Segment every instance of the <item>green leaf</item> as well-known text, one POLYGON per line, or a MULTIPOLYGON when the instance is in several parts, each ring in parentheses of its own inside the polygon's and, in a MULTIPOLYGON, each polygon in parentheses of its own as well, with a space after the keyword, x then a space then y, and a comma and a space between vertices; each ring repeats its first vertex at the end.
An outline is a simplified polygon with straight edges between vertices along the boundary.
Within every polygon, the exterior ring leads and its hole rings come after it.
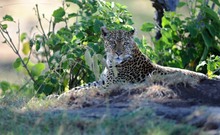
POLYGON ((28 40, 27 42, 23 43, 23 45, 22 52, 26 55, 28 55, 30 51, 30 44, 28 40))
POLYGON ((31 70, 32 68, 35 64, 29 60, 31 59, 27 57, 26 57, 24 58, 23 59, 24 63, 27 64, 28 69, 31 70))
POLYGON ((90 68, 91 71, 93 69, 92 66, 93 61, 90 53, 88 49, 85 51, 85 61, 86 63, 90 68))
POLYGON ((214 26, 212 25, 206 25, 206 27, 213 38, 214 37, 218 34, 218 32, 214 26))
POLYGON ((28 33, 22 33, 20 37, 20 41, 23 42, 24 40, 25 38, 26 40, 27 34, 28 33))
POLYGON ((13 20, 12 16, 9 15, 5 15, 3 18, 4 21, 14 21, 14 18, 13 20))
POLYGON ((45 68, 45 64, 41 63, 37 63, 39 64, 34 65, 31 70, 31 74, 34 76, 40 76, 43 71, 45 68))
POLYGON ((76 4, 79 3, 79 0, 66 0, 66 2, 71 2, 76 4))
POLYGON ((211 47, 213 42, 212 39, 207 31, 206 30, 202 32, 202 37, 204 41, 207 48, 210 48, 210 45, 211 47))
POLYGON ((186 5, 186 2, 179 2, 177 6, 178 7, 180 8, 186 5))
POLYGON ((62 21, 63 19, 62 18, 65 14, 65 10, 64 9, 60 7, 61 8, 59 8, 53 12, 52 16, 56 19, 55 20, 56 23, 62 21))
POLYGON ((51 84, 47 83, 38 84, 40 85, 40 87, 37 85, 35 85, 36 89, 38 89, 37 93, 43 97, 44 97, 44 93, 46 95, 52 94, 52 93, 55 88, 54 89, 55 86, 51 84))
POLYGON ((215 62, 211 61, 209 61, 207 65, 207 69, 211 71, 214 71, 216 68, 215 62))
POLYGON ((41 46, 40 41, 37 40, 36 43, 36 51, 40 51, 39 50, 41 46))
POLYGON ((78 39, 81 39, 85 37, 84 33, 82 32, 78 32, 76 36, 78 39))
POLYGON ((156 26, 152 23, 147 22, 149 23, 144 23, 141 28, 142 31, 147 32, 149 32, 156 26))
POLYGON ((93 71, 95 75, 96 79, 97 80, 98 80, 100 75, 100 71, 98 63, 98 58, 96 54, 94 55, 93 56, 93 71))
POLYGON ((212 1, 219 6, 220 6, 220 4, 219 0, 210 0, 212 1))
POLYGON ((165 16, 163 16, 162 19, 162 28, 164 28, 166 26, 170 26, 171 24, 171 23, 170 19, 165 16))
POLYGON ((161 34, 167 38, 167 39, 172 38, 172 30, 169 28, 162 28, 161 30, 161 34))
POLYGON ((186 28, 189 32, 191 37, 197 37, 198 33, 199 30, 197 29, 195 24, 190 24, 186 26, 186 28))
POLYGON ((209 16, 210 17, 213 19, 215 20, 213 21, 218 21, 216 22, 220 23, 219 20, 219 18, 216 12, 210 8, 208 7, 203 7, 204 10, 209 16))
POLYGON ((6 24, 1 24, 1 26, 5 31, 7 29, 8 25, 6 24))
POLYGON ((95 33, 99 33, 100 31, 100 26, 101 28, 104 24, 100 21, 96 19, 94 24, 93 29, 95 33))
POLYGON ((13 90, 19 90, 20 89, 20 85, 14 84, 10 84, 10 89, 13 90))
POLYGON ((7 81, 4 81, 0 82, 0 87, 4 92, 9 89, 10 89, 10 85, 7 81))
POLYGON ((64 9, 60 7, 61 8, 59 8, 53 12, 52 16, 56 18, 62 18, 65 14, 65 13, 64 9))
POLYGON ((78 16, 80 16, 76 13, 70 13, 72 14, 68 14, 68 18, 70 18, 78 16))
POLYGON ((21 64, 21 59, 19 58, 18 57, 14 63, 13 62, 13 67, 16 69, 20 67, 22 63, 21 64))

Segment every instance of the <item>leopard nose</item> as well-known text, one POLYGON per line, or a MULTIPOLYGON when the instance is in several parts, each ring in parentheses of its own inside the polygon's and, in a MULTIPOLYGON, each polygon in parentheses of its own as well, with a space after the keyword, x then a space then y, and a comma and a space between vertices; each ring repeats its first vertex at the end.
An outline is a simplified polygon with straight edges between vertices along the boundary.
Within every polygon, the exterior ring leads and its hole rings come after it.
POLYGON ((119 57, 122 53, 122 51, 117 51, 115 52, 119 57))

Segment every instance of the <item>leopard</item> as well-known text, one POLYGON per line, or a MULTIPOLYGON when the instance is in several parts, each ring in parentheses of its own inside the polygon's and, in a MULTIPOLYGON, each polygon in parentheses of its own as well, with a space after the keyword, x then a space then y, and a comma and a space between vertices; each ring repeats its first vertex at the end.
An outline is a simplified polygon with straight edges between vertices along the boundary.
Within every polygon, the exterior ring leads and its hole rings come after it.
POLYGON ((72 92, 78 90, 84 90, 93 87, 99 88, 103 88, 107 89, 111 85, 122 83, 131 83, 131 84, 144 82, 149 77, 153 74, 165 75, 171 73, 175 73, 177 72, 181 74, 202 80, 203 79, 207 79, 207 76, 205 74, 183 69, 162 66, 154 63, 146 56, 141 52, 138 46, 134 40, 135 30, 133 29, 129 31, 125 30, 110 30, 106 27, 104 25, 101 29, 101 36, 104 41, 104 49, 106 56, 106 65, 101 75, 99 80, 91 83, 86 84, 82 86, 76 87, 67 92, 72 92))

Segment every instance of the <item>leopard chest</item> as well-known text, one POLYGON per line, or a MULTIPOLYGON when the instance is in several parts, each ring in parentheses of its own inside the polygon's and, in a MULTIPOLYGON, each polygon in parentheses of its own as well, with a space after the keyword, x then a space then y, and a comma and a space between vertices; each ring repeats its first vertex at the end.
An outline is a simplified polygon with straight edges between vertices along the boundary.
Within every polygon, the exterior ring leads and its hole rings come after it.
POLYGON ((143 82, 148 75, 152 72, 153 72, 153 67, 151 63, 150 63, 146 57, 141 55, 141 56, 133 58, 133 59, 126 61, 125 61, 120 64, 116 66, 118 73, 117 79, 121 80, 125 82, 133 83, 138 82, 143 82))

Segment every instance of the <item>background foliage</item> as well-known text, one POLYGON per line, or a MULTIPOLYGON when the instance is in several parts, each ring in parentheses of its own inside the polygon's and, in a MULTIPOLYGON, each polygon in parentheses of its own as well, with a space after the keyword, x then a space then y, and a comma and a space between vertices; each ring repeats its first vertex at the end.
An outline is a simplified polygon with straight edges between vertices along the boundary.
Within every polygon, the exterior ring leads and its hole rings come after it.
MULTIPOLYGON (((23 33, 19 33, 22 52, 26 57, 20 57, 19 48, 13 42, 7 30, 7 22, 14 22, 13 17, 6 14, 0 23, 0 31, 5 40, 4 42, 8 44, 18 56, 13 65, 16 70, 26 74, 32 79, 28 83, 28 87, 32 87, 37 94, 41 94, 48 95, 55 92, 60 93, 73 87, 98 79, 99 75, 103 68, 104 54, 102 41, 100 37, 100 27, 105 25, 110 29, 132 29, 132 15, 127 11, 126 7, 118 3, 101 1, 87 0, 77 1, 79 0, 66 0, 61 7, 55 10, 52 15, 52 19, 48 19, 41 15, 36 4, 35 10, 39 24, 38 28, 41 32, 33 36, 23 33), (46 32, 41 23, 42 18, 49 20, 50 30, 46 32), (80 8, 77 12, 66 12, 74 4, 80 8), (36 57, 37 63, 32 62, 31 57, 36 57), (57 28, 57 24, 63 24, 63 28, 57 28)), ((207 74, 211 77, 215 75, 219 75, 220 59, 219 55, 220 51, 219 37, 220 25, 219 15, 216 10, 212 8, 202 0, 188 4, 181 2, 179 6, 189 6, 191 14, 188 18, 174 12, 166 12, 163 18, 163 22, 161 30, 162 38, 158 40, 153 39, 154 45, 149 45, 145 38, 141 39, 136 38, 135 40, 142 52, 146 54, 153 61, 162 65, 177 67, 200 71, 207 74)), ((17 90, 27 86, 12 85, 5 81, 0 83, 0 88, 4 91, 16 89, 17 90)), ((149 32, 155 29, 155 25, 150 23, 145 23, 142 27, 142 31, 149 32)), ((218 9, 220 6, 219 1, 213 0, 218 9)))
MULTIPOLYGON (((148 52, 150 58, 161 65, 177 67, 202 72, 206 74, 210 77, 214 77, 215 75, 219 75, 220 61, 220 56, 219 58, 220 50, 220 32, 219 34, 220 26, 219 12, 220 2, 213 0, 210 5, 206 3, 206 1, 201 0, 194 2, 188 3, 180 2, 178 7, 188 6, 190 10, 190 16, 186 17, 185 18, 182 14, 178 14, 174 12, 166 12, 162 19, 162 28, 160 28, 161 33, 162 37, 158 40, 153 39, 154 44, 153 48, 150 48, 148 52)), ((149 32, 154 28, 154 24, 146 23, 142 25, 142 31, 149 32)), ((147 43, 145 41, 141 43, 147 43)))
MULTIPOLYGON (((26 33, 22 33, 20 37, 22 44, 22 51, 27 57, 23 58, 19 57, 14 64, 14 68, 19 71, 25 71, 31 78, 34 83, 34 89, 39 93, 50 94, 54 92, 62 92, 67 89, 92 81, 98 78, 102 68, 103 54, 103 45, 100 38, 100 27, 105 25, 110 29, 129 29, 131 24, 133 24, 130 13, 126 9, 126 7, 118 3, 110 2, 87 0, 80 1, 72 0, 67 0, 63 5, 63 6, 55 10, 52 15, 54 17, 50 21, 50 30, 46 33, 41 24, 41 18, 37 4, 35 9, 38 20, 41 33, 31 37, 26 33), (66 9, 71 8, 71 4, 76 4, 79 8, 78 13, 68 13, 66 9), (33 56, 38 60, 37 64, 32 63, 30 57, 33 56), (57 30, 56 25, 59 23, 65 26, 57 30), (73 23, 71 23, 72 19, 77 20, 73 23)), ((6 14, 1 24, 2 33, 7 35, 7 26, 6 21, 13 21, 12 17, 6 14)), ((10 43, 10 39, 4 41, 14 48, 13 43, 10 43)), ((15 53, 19 54, 18 50, 15 50, 15 53)))

